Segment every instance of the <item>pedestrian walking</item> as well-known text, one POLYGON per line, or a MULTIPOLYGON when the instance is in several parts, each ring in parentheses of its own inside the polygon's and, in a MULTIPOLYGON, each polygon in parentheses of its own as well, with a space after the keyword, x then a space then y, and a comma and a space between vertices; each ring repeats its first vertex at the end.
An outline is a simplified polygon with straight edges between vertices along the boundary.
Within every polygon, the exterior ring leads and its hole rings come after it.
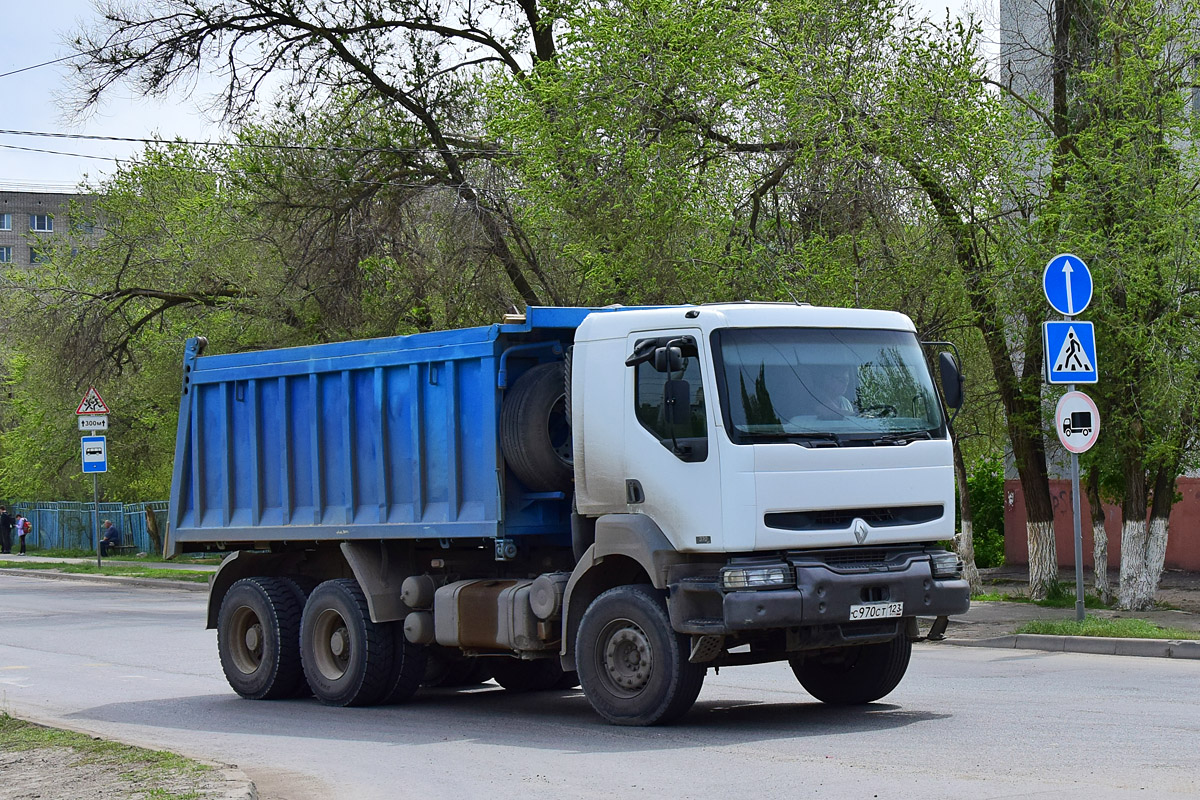
POLYGON ((31 531, 31 524, 29 519, 18 513, 16 516, 14 527, 17 532, 19 540, 19 555, 26 555, 26 544, 27 536, 31 531))
POLYGON ((5 506, 0 505, 0 554, 11 554, 11 537, 14 521, 5 506))

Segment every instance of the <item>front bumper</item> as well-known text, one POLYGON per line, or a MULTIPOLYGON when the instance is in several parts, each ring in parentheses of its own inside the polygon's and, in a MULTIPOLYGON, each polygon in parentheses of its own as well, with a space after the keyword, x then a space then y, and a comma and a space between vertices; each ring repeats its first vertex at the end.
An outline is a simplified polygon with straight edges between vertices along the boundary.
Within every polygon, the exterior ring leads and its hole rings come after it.
POLYGON ((720 617, 715 616, 714 597, 689 599, 686 593, 673 593, 672 618, 680 632, 709 635, 829 625, 860 624, 851 620, 851 606, 874 602, 903 603, 902 617, 957 615, 969 609, 970 586, 965 579, 934 579, 928 558, 915 557, 885 567, 854 571, 840 570, 820 562, 793 562, 797 580, 794 588, 767 590, 722 592, 719 597, 720 617), (686 608, 699 601, 712 610, 706 615, 694 615, 686 608))

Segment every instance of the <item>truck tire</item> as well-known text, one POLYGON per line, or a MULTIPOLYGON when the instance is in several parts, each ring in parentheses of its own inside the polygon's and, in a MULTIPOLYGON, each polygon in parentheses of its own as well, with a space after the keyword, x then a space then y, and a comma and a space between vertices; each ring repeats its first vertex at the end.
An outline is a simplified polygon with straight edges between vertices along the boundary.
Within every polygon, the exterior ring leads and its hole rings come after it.
POLYGON ((404 635, 402 622, 388 623, 392 629, 391 633, 395 646, 388 689, 379 702, 384 705, 390 705, 402 703, 410 699, 420 687, 426 670, 427 647, 410 642, 404 635))
POLYGON ((240 695, 249 699, 278 699, 296 696, 306 690, 299 649, 302 601, 293 585, 284 579, 269 577, 250 577, 235 582, 223 598, 218 616, 217 635, 220 662, 230 686, 240 695))
POLYGON ((822 702, 834 705, 857 705, 873 702, 887 695, 899 684, 905 673, 911 657, 912 643, 907 636, 901 635, 887 642, 847 647, 791 659, 792 670, 805 690, 822 702))
POLYGON ((378 703, 392 688, 394 654, 396 649, 394 626, 390 623, 378 624, 370 619, 366 599, 359 585, 352 579, 336 579, 323 582, 313 591, 304 607, 300 636, 300 650, 304 673, 315 696, 324 704, 336 706, 363 706, 378 703))
POLYGON ((490 659, 493 680, 508 691, 517 692, 544 691, 563 688, 571 688, 560 685, 570 677, 574 680, 575 672, 567 673, 563 671, 557 657, 543 658, 529 661, 506 657, 490 659))
POLYGON ((562 364, 557 362, 537 365, 528 370, 517 379, 505 397, 500 416, 500 439, 505 460, 518 479, 531 491, 570 491, 573 478, 573 464, 571 454, 571 428, 567 418, 562 364))
POLYGON ((579 678, 586 696, 593 708, 608 721, 615 724, 644 726, 670 722, 682 716, 692 707, 702 687, 706 669, 705 665, 689 663, 687 638, 672 630, 664 597, 650 585, 630 585, 614 588, 600 595, 587 609, 581 621, 577 637, 576 658, 579 678))

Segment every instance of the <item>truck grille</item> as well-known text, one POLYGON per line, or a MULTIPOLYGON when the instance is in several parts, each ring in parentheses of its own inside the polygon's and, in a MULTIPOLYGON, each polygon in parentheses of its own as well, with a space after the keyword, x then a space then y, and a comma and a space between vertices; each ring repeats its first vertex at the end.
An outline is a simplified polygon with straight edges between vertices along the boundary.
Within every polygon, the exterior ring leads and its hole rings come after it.
POLYGON ((827 509, 798 512, 775 512, 764 515, 764 524, 770 528, 795 531, 808 531, 849 529, 855 519, 861 519, 873 527, 889 527, 920 524, 938 519, 944 514, 944 507, 940 504, 900 507, 882 507, 847 509, 827 509))

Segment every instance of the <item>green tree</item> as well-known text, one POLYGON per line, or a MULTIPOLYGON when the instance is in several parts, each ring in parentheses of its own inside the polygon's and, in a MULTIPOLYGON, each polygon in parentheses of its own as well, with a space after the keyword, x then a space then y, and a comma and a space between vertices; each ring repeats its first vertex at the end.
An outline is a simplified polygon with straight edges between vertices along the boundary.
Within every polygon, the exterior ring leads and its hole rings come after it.
POLYGON ((1045 154, 1039 165, 1047 177, 1042 192, 1029 197, 1031 240, 1044 253, 1062 249, 1065 241, 1093 267, 1097 296, 1086 315, 1096 322, 1102 381, 1094 389, 1104 427, 1095 460, 1115 465, 1121 474, 1122 548, 1120 605, 1131 610, 1151 608, 1164 560, 1176 476, 1190 464, 1197 417, 1198 379, 1195 360, 1197 307, 1195 295, 1200 269, 1195 231, 1200 212, 1195 186, 1200 163, 1188 100, 1196 80, 1198 11, 1194 5, 1138 0, 1130 2, 1058 2, 1054 5, 1051 96, 1046 106, 1038 96, 1020 97, 1020 102, 1042 126, 1035 141, 1045 154))

